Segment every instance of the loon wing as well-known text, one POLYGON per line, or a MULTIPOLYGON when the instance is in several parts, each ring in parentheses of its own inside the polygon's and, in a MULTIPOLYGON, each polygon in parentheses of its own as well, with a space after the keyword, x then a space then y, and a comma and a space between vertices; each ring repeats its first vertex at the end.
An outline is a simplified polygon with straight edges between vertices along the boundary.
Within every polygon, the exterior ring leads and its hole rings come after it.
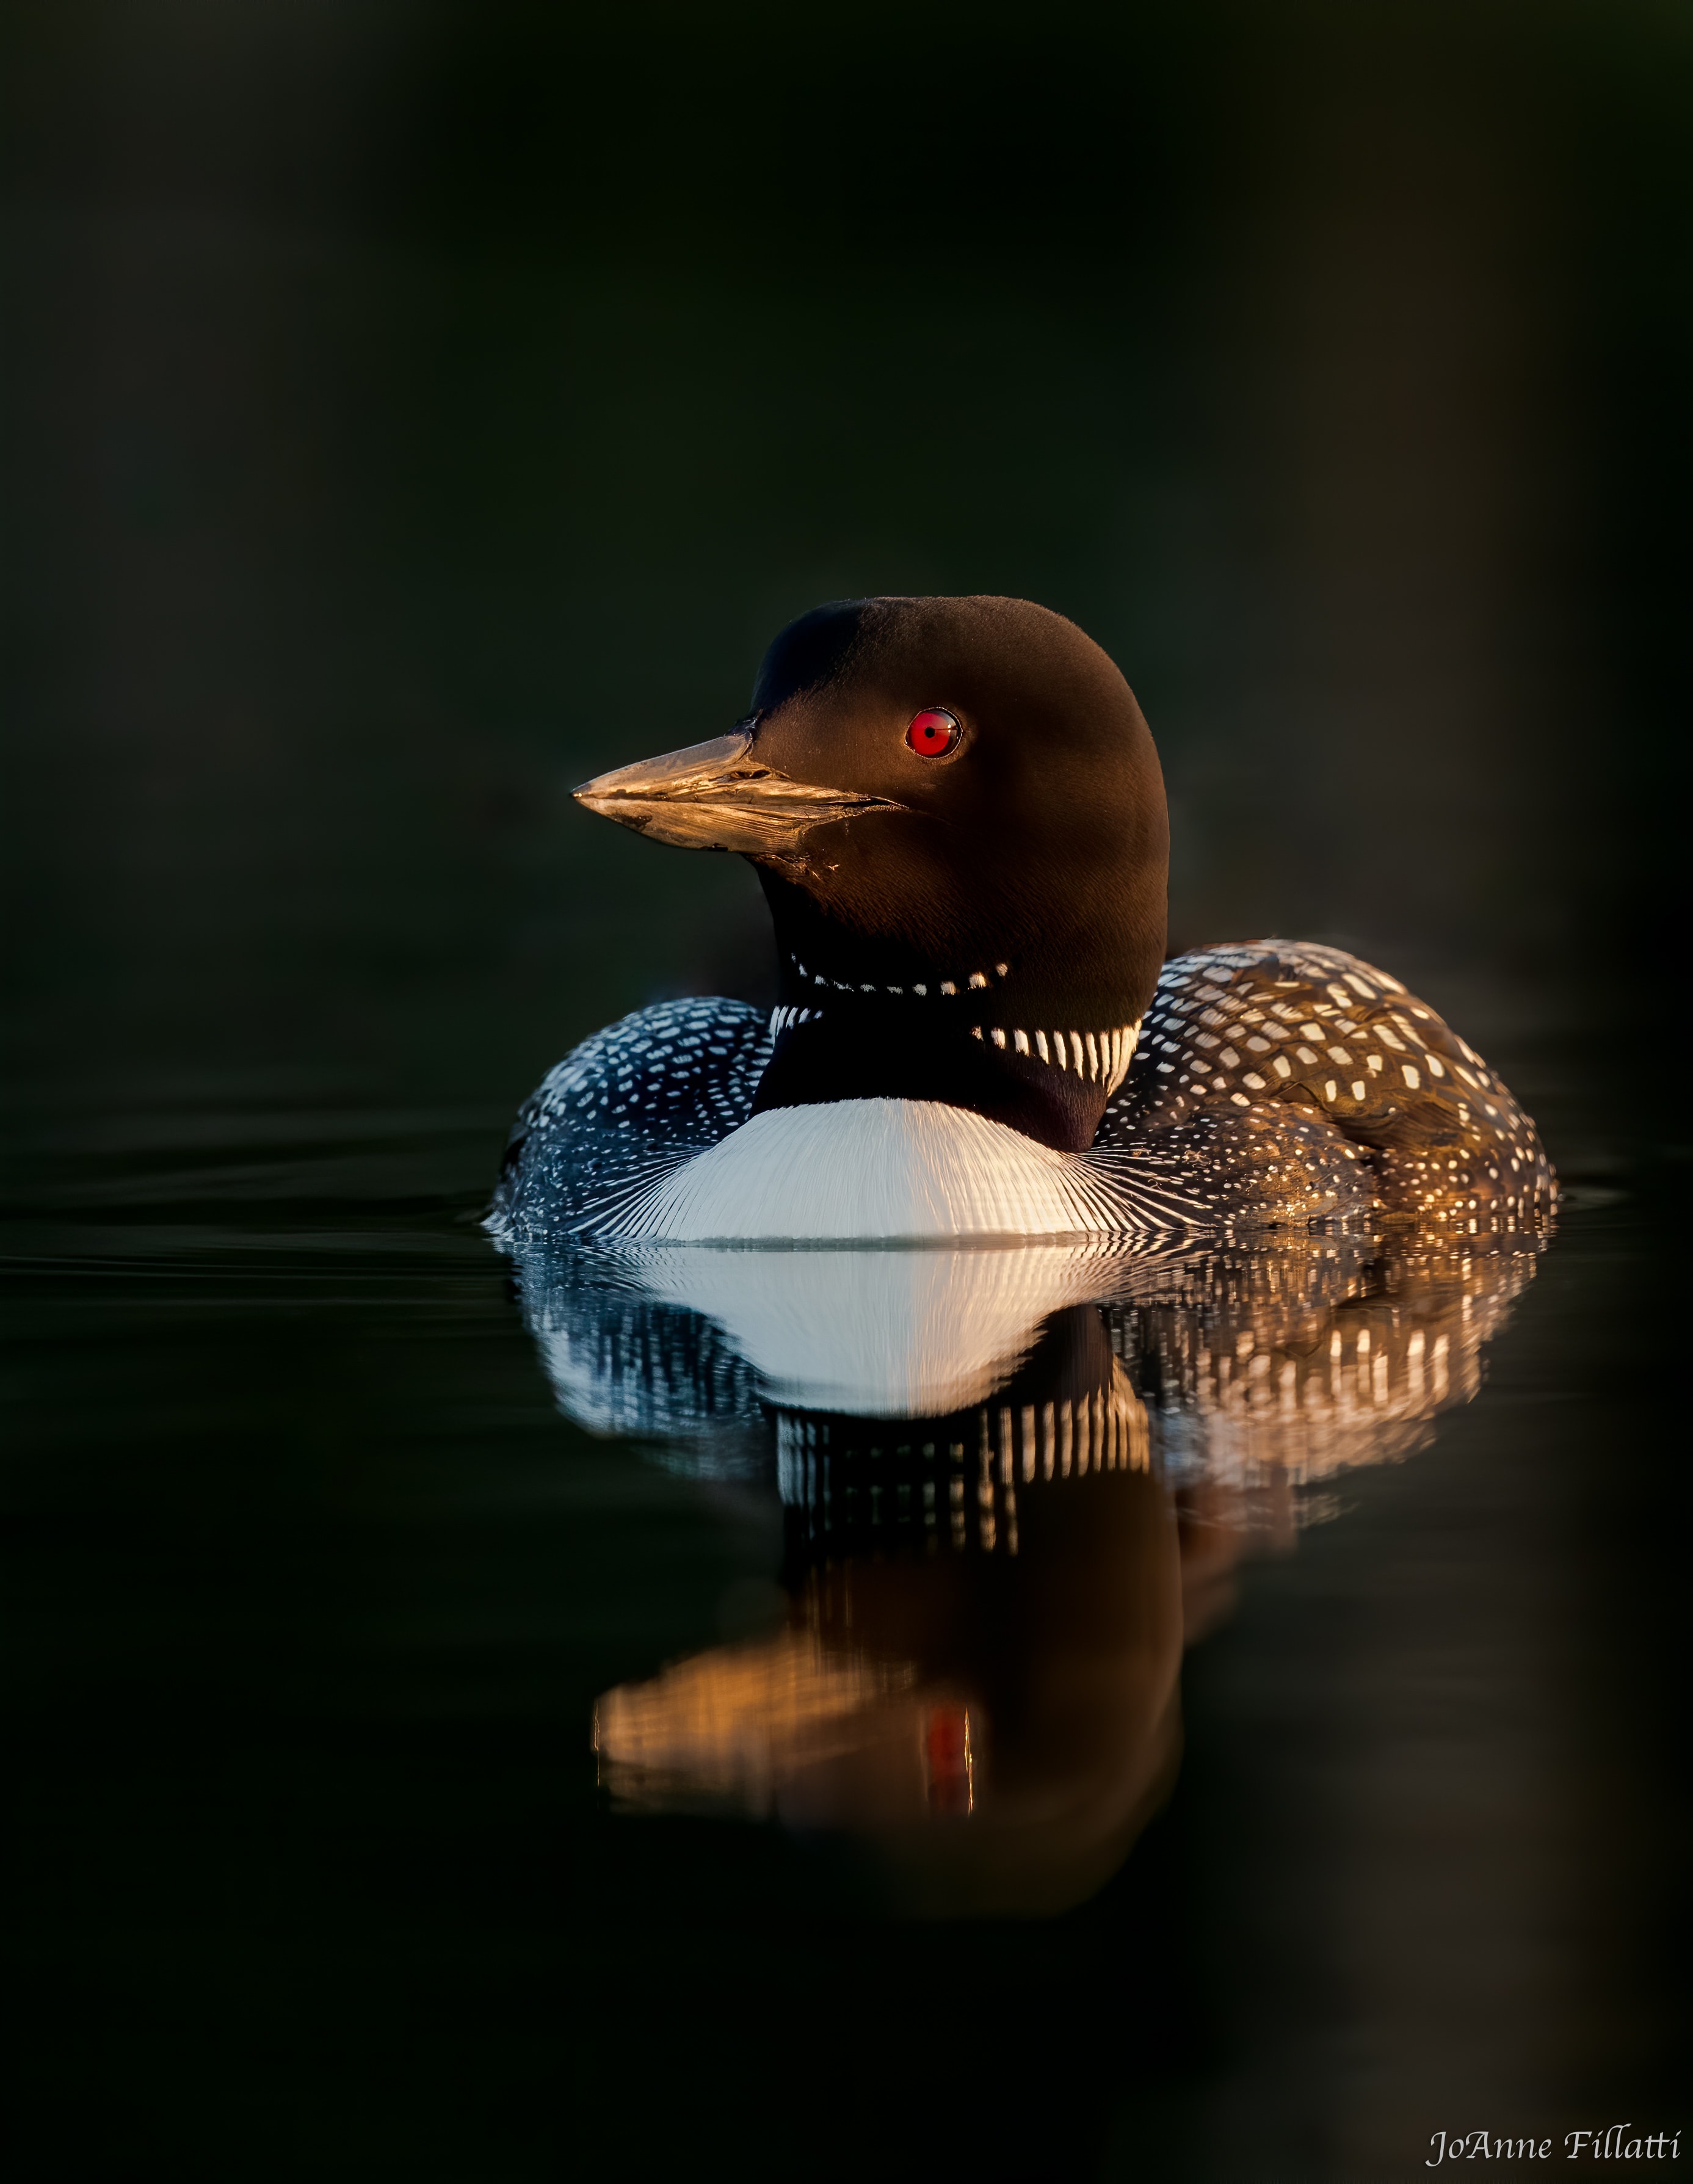
POLYGON ((1495 1072, 1428 1006, 1388 974, 1337 948, 1271 939, 1195 950, 1165 965, 1126 1083, 1108 1107, 1090 1160, 1155 1157, 1183 1167, 1222 1217, 1284 1223, 1367 1211, 1455 1224, 1469 1234, 1533 1227, 1552 1206, 1556 1182, 1533 1126, 1495 1072))
POLYGON ((498 1239, 586 1238, 608 1234, 630 1201, 681 1162, 714 1145, 746 1122, 772 1045, 768 1016, 743 1002, 714 998, 671 1000, 637 1011, 583 1042, 549 1073, 517 1115, 487 1225, 498 1239))

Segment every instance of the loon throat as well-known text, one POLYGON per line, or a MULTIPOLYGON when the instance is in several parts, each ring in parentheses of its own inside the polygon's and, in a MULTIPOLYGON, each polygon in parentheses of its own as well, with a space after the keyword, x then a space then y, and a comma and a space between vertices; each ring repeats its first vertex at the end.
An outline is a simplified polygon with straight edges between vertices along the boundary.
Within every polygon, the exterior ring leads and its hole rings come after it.
MULTIPOLYGON (((1090 1147, 1106 1106, 1128 1076, 1140 1022, 1027 1022, 1006 980, 922 980, 910 987, 852 988, 833 979, 822 994, 796 968, 784 986, 802 997, 782 1001, 771 1015, 772 1052, 753 1102, 753 1113, 860 1100, 899 1100, 955 1106, 1007 1127, 1052 1150, 1076 1153, 1090 1147)), ((1081 1013, 1049 1006, 1040 1012, 1048 1019, 1081 1013)))

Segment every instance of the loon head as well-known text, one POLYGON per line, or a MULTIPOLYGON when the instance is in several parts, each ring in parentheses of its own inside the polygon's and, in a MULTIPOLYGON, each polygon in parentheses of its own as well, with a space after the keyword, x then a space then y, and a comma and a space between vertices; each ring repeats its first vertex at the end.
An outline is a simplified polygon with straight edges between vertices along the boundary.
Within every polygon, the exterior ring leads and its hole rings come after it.
POLYGON ((1085 1149, 1122 1073, 1165 954, 1168 829, 1161 777, 1150 734, 1123 677, 1101 649, 1060 615, 1020 599, 972 598, 877 598, 825 604, 788 625, 764 657, 749 716, 728 735, 597 777, 575 792, 585 806, 664 842, 743 853, 755 864, 772 914, 781 967, 775 1049, 755 1100, 756 1110, 871 1097, 940 1100, 970 1109, 1062 1150, 1085 1149))

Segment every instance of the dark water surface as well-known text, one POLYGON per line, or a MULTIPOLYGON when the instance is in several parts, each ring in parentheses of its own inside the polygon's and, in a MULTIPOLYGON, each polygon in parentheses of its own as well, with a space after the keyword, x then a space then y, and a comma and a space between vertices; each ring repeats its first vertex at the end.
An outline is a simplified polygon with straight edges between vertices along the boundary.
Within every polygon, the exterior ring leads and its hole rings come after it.
MULTIPOLYGON (((32 1119, 8 1223, 8 1947, 19 1985, 9 2103, 35 2176, 536 2177, 580 2173, 1376 2177, 1412 2173, 1434 2130, 1556 2132, 1630 2116, 1674 2129, 1683 2083, 1674 2027, 1685 1903, 1679 1814, 1684 1442, 1664 1369, 1674 1329, 1639 1178, 1578 1182, 1560 1231, 1485 1350, 1485 1384, 1427 1431, 1356 1442, 1343 1468, 1265 1500, 1270 1467, 1180 1464, 1181 1387, 1149 1390, 1155 1466, 1091 1479, 1097 1496, 1152 1490, 1189 1555, 1179 1776, 1148 1763, 1149 1802, 1075 1907, 1046 1917, 910 1918, 887 1867, 827 1832, 746 1816, 782 1799, 720 1779, 715 1799, 611 1779, 590 1747, 597 1704, 673 1664, 767 1653, 808 1583, 770 1444, 585 1431, 556 1411, 504 1264, 474 1224, 504 1117, 480 1109, 411 1112, 255 1082, 32 1119)), ((978 1597, 976 1645, 1039 1647, 1076 1585, 1154 1596, 1156 1573, 1099 1499, 1080 1546, 1045 1548, 1023 1487, 1024 1552, 1094 1557, 1033 1608, 978 1597)), ((946 1718, 928 1721, 929 1829, 972 1828, 949 1788, 946 1718)), ((920 1574, 864 1532, 816 1568, 920 1574)), ((1337 1284, 1351 1364, 1365 1279, 1337 1284)), ((1473 1312, 1448 1284, 1445 1319, 1462 1351, 1473 1312)), ((972 1447, 969 1557, 985 1571, 972 1447)), ((951 1689, 1004 1676, 954 1660, 951 1689)), ((1144 1732, 1133 1700, 1104 1740, 1144 1732)))

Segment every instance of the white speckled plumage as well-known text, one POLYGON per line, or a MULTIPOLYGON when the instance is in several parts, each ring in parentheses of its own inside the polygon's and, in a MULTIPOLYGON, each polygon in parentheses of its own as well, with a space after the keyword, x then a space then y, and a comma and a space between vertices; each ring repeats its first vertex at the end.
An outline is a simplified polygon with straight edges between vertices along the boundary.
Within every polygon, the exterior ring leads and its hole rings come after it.
POLYGON ((751 1115, 752 1100, 771 1049, 771 1022, 736 1002, 661 1004, 597 1035, 554 1070, 521 1117, 491 1224, 501 1234, 624 1239, 800 1240, 1123 1234, 1376 1212, 1440 1222, 1470 1234, 1532 1227, 1551 1207, 1556 1187, 1534 1131, 1495 1076, 1397 982, 1336 950, 1269 941, 1189 954, 1168 964, 1090 1153, 1061 1154, 963 1109, 929 1101, 853 1100, 751 1115), (1322 1023, 1324 1045, 1351 1038, 1464 1067, 1467 1089, 1424 1078, 1417 1065, 1345 1078, 1288 1028, 1322 1023), (1268 1034, 1282 1041, 1268 1079, 1209 1025, 1239 1042, 1268 1034))

